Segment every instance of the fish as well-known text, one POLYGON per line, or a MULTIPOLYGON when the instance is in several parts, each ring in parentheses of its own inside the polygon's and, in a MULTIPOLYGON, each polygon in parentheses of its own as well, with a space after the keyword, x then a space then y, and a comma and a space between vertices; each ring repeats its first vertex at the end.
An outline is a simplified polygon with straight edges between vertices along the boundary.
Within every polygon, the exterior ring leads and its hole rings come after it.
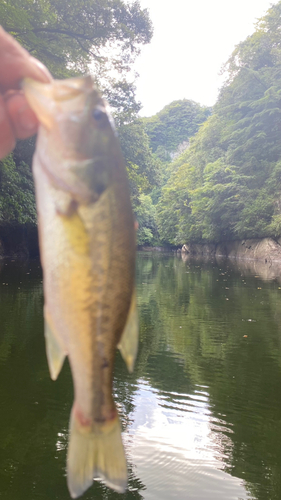
POLYGON ((40 122, 32 167, 35 185, 40 255, 43 272, 44 312, 44 331, 48 364, 51 378, 56 381, 67 355, 69 360, 74 385, 74 400, 70 416, 69 437, 67 456, 67 484, 72 498, 78 498, 92 483, 94 478, 102 478, 106 485, 119 492, 124 492, 127 485, 127 464, 122 442, 120 421, 112 393, 115 353, 118 346, 130 372, 132 372, 137 353, 138 339, 138 324, 135 285, 135 224, 131 204, 126 168, 107 103, 101 96, 91 75, 42 83, 27 78, 21 84, 27 100, 40 122))

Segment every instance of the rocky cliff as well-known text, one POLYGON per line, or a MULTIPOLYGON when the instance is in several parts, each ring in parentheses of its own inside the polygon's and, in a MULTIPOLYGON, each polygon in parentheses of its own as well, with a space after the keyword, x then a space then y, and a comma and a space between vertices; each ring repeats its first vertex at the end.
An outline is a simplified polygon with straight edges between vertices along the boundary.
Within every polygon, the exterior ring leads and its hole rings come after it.
POLYGON ((195 256, 200 256, 213 258, 218 257, 224 257, 236 259, 244 259, 261 260, 265 262, 281 262, 281 237, 278 241, 271 238, 264 238, 262 239, 249 239, 238 241, 233 241, 216 244, 185 244, 179 251, 183 253, 195 256))

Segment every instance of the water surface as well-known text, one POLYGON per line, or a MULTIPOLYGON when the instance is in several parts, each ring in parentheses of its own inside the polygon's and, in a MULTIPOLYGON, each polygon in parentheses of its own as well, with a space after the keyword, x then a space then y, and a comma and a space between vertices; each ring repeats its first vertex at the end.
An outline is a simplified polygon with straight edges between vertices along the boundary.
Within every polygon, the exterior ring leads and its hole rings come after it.
MULTIPOLYGON (((281 500, 281 282, 278 272, 245 264, 185 262, 177 256, 139 253, 137 265, 137 282, 140 323, 140 347, 134 374, 129 375, 119 353, 117 357, 114 384, 114 393, 121 417, 129 470, 129 487, 124 495, 114 493, 98 481, 82 498, 91 499, 220 500, 281 500)), ((41 268, 36 261, 24 265, 13 262, 1 264, 0 281, 0 498, 5 500, 70 499, 66 486, 65 469, 69 416, 73 395, 71 376, 67 361, 56 383, 50 380, 45 355, 42 311, 43 301, 41 268)))

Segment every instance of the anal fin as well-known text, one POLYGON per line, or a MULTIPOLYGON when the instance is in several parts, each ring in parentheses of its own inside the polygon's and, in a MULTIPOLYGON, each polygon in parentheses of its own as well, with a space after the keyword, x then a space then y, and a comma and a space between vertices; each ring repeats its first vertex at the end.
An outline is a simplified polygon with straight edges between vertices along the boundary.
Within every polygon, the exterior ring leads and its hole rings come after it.
POLYGON ((49 369, 52 380, 56 380, 59 374, 63 364, 66 355, 63 351, 56 338, 50 326, 49 322, 45 317, 45 325, 44 330, 46 346, 46 350, 49 369))
POLYGON ((126 324, 119 343, 118 347, 127 366, 129 372, 132 373, 133 370, 138 348, 138 315, 137 311, 136 290, 133 291, 130 308, 128 315, 126 324))

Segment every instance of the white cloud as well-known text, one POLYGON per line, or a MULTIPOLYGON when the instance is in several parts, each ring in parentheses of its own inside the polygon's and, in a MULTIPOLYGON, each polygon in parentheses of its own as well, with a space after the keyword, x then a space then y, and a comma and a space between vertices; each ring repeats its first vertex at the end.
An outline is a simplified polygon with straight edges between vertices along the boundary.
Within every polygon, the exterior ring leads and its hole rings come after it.
POLYGON ((238 0, 230 2, 229 0, 175 0, 171 1, 163 0, 140 0, 141 7, 148 8, 154 27, 154 35, 151 44, 142 48, 142 53, 135 66, 140 76, 137 83, 137 96, 144 106, 141 112, 142 116, 149 116, 157 112, 173 100, 186 98, 208 105, 213 105, 223 80, 219 73, 222 66, 227 60, 236 45, 254 31, 257 19, 263 16, 272 3, 268 0, 238 0))

